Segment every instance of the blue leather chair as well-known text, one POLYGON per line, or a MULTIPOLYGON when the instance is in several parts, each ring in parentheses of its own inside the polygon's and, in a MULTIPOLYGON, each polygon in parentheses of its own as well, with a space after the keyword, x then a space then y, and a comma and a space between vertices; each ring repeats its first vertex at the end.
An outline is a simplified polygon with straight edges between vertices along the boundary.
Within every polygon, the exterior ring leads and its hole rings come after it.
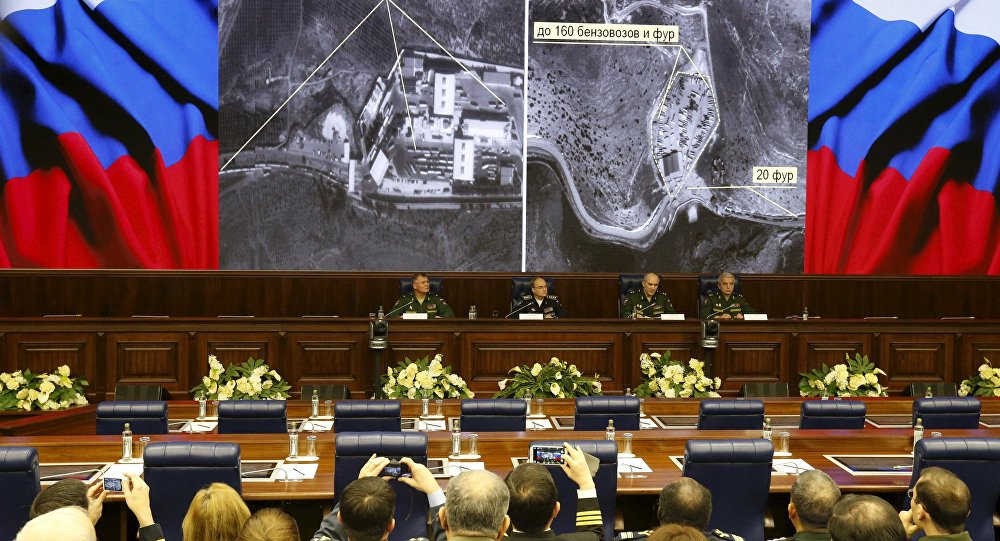
POLYGON ((645 274, 641 273, 637 274, 619 274, 619 286, 618 305, 620 317, 625 317, 629 315, 623 313, 622 307, 625 297, 632 291, 642 291, 642 284, 645 274))
MULTIPOLYGON (((698 301, 699 314, 701 313, 707 301, 709 295, 718 290, 718 274, 712 275, 700 275, 698 279, 699 280, 698 291, 699 296, 698 301)), ((739 276, 734 275, 734 294, 742 294, 742 287, 741 280, 739 276)))
POLYGON ((150 500, 152 513, 162 527, 166 541, 182 541, 181 524, 196 491, 214 482, 225 483, 242 494, 240 463, 241 452, 239 444, 215 442, 152 442, 146 447, 144 455, 144 480, 150 487, 150 500))
POLYGON ((799 429, 863 429, 865 424, 866 406, 864 402, 858 401, 828 401, 802 401, 799 429))
MULTIPOLYGON (((581 448, 581 450, 599 459, 600 463, 594 479, 604 525, 605 541, 614 540, 615 503, 617 494, 617 460, 618 448, 616 442, 605 440, 544 440, 531 442, 531 445, 563 446, 564 442, 581 448)), ((558 535, 576 531, 574 510, 577 506, 577 484, 569 479, 558 465, 550 465, 548 468, 555 482, 562 510, 553 521, 552 530, 558 535)))
POLYGON ((18 532, 28 520, 31 506, 34 499, 40 491, 39 462, 37 452, 33 447, 0 447, 0 504, 0 539, 13 540, 18 532))
POLYGON ((461 401, 460 427, 464 432, 526 431, 527 402, 522 399, 474 399, 461 401))
POLYGON ((371 431, 386 432, 399 432, 401 428, 401 406, 399 400, 380 400, 376 401, 363 401, 337 402, 334 406, 334 432, 367 432, 371 431))
POLYGON ((912 413, 912 423, 916 424, 916 418, 920 418, 925 429, 978 429, 981 409, 981 404, 976 397, 935 397, 933 398, 919 398, 913 402, 912 413))
POLYGON ((764 405, 762 401, 756 400, 706 399, 701 401, 699 408, 699 414, 698 429, 721 430, 745 430, 762 429, 764 420, 764 405))
POLYGON ((282 400, 228 400, 220 402, 218 410, 218 434, 258 434, 281 433, 287 432, 286 402, 282 400))
POLYGON ((606 430, 609 420, 614 420, 614 425, 617 430, 639 430, 639 411, 640 407, 639 398, 632 396, 592 396, 575 398, 575 413, 574 430, 606 430))
POLYGON ((96 415, 96 434, 101 435, 108 435, 121 434, 125 423, 129 423, 133 434, 168 434, 168 410, 166 401, 105 401, 97 404, 96 415))
POLYGON ((739 535, 750 541, 764 541, 764 518, 770 486, 773 449, 771 442, 763 439, 747 440, 690 440, 686 443, 683 475, 699 482, 712 492, 712 513, 708 527, 739 535))
MULTIPOLYGON (((524 296, 532 294, 532 285, 533 277, 512 277, 511 300, 511 312, 516 307, 524 296)), ((554 294, 554 285, 552 280, 545 278, 548 288, 548 294, 554 294)))
MULTIPOLYGON (((408 277, 399 279, 399 288, 400 296, 402 296, 412 292, 412 277, 408 277)), ((442 279, 438 278, 429 278, 430 293, 441 296, 442 288, 442 279)))
MULTIPOLYGON (((914 450, 914 468, 910 483, 910 489, 914 486, 924 468, 936 466, 950 471, 964 481, 969 488, 972 498, 971 512, 966 522, 966 528, 974 541, 990 541, 994 540, 993 515, 1000 493, 1000 439, 990 438, 926 438, 916 443, 914 450)), ((904 507, 909 508, 910 503, 908 499, 904 507)))
MULTIPOLYGON (((427 465, 427 434, 420 432, 372 432, 342 432, 336 435, 334 493, 339 498, 346 486, 356 479, 362 467, 374 452, 380 456, 396 458, 409 457, 415 462, 427 465)), ((402 541, 417 537, 427 537, 428 500, 426 495, 401 483, 393 482, 392 486, 396 495, 395 521, 396 526, 389 536, 389 541, 402 541)))

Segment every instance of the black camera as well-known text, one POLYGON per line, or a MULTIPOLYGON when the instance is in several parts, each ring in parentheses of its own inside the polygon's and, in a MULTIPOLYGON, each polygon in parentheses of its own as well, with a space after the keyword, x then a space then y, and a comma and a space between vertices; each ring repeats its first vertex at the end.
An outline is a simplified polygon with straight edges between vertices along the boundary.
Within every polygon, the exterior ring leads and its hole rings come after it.
POLYGON ((391 459, 389 463, 383 469, 380 474, 380 477, 390 477, 394 478, 407 477, 411 476, 410 467, 406 464, 401 462, 397 459, 391 459))

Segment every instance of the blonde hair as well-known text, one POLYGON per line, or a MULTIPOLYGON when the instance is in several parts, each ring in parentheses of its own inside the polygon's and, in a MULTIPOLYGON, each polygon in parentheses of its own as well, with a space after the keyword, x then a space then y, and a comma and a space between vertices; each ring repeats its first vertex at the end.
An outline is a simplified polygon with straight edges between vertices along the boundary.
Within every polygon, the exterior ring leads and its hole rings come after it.
POLYGON ((214 483, 196 493, 182 522, 183 541, 237 541, 243 525, 250 516, 249 510, 239 494, 231 486, 221 483, 214 483))
POLYGON ((298 525, 291 516, 277 508, 267 508, 254 513, 244 524, 239 537, 239 541, 299 541, 299 535, 298 525))

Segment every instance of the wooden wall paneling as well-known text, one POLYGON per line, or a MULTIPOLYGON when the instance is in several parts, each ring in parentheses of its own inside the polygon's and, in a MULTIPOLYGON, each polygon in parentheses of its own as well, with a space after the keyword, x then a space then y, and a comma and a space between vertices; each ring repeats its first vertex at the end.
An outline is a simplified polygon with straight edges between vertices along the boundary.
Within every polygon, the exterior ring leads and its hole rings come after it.
POLYGON ((869 333, 798 333, 796 338, 797 346, 796 360, 790 385, 797 386, 800 373, 820 368, 825 363, 828 367, 845 362, 845 355, 849 355, 852 359, 857 354, 868 355, 871 360, 873 351, 873 335, 869 333))
POLYGON ((866 315, 869 296, 865 281, 852 280, 841 277, 823 277, 823 279, 812 279, 803 281, 804 295, 803 306, 799 306, 795 314, 801 314, 803 307, 808 307, 811 316, 819 316, 825 319, 840 318, 860 318, 866 315))
POLYGON ((208 355, 215 355, 224 366, 246 362, 248 358, 263 359, 273 369, 284 375, 288 370, 287 361, 282 356, 281 343, 284 337, 275 331, 260 330, 256 331, 200 332, 195 334, 196 345, 194 359, 191 363, 192 381, 200 381, 208 372, 208 355))
POLYGON ((885 333, 880 336, 880 356, 873 362, 889 375, 890 392, 900 392, 912 382, 926 382, 951 381, 954 373, 954 334, 918 333, 885 333))
POLYGON ((648 332, 644 330, 630 334, 623 363, 623 386, 635 388, 642 382, 642 375, 639 366, 639 356, 643 353, 656 353, 665 354, 669 352, 671 358, 686 361, 692 358, 702 359, 703 355, 700 343, 700 332, 684 332, 680 329, 674 332, 648 332))
POLYGON ((70 368, 72 377, 84 377, 90 385, 85 389, 89 400, 94 400, 104 389, 105 385, 101 378, 102 374, 97 362, 97 350, 98 334, 90 332, 53 332, 23 333, 7 333, 7 359, 6 372, 27 369, 34 373, 51 373, 60 366, 65 365, 70 368))
MULTIPOLYGON (((111 332, 106 337, 106 364, 105 393, 106 399, 113 399, 116 384, 157 384, 162 385, 172 399, 186 399, 190 388, 198 383, 191 381, 188 368, 190 356, 189 334, 180 332, 111 332)), ((208 374, 206 366, 202 374, 208 374)))
POLYGON ((366 362, 368 358, 367 341, 355 332, 338 333, 334 332, 292 332, 287 335, 288 344, 287 373, 282 373, 292 386, 293 397, 300 392, 303 384, 345 384, 353 391, 364 392, 363 382, 369 379, 370 364, 366 362))
POLYGON ((790 336, 786 333, 762 333, 722 332, 720 336, 719 347, 714 351, 714 374, 722 379, 722 388, 729 393, 737 392, 744 382, 774 382, 785 381, 790 382, 789 365, 790 336))
POLYGON ((978 367, 983 364, 984 359, 989 361, 994 368, 1000 368, 1000 334, 973 333, 961 335, 961 356, 956 359, 953 380, 956 384, 978 372, 978 367))
POLYGON ((744 297, 757 312, 767 314, 770 320, 779 320, 791 315, 801 315, 803 307, 804 281, 801 277, 786 277, 782 279, 775 278, 766 280, 752 275, 741 276, 741 285, 744 297))

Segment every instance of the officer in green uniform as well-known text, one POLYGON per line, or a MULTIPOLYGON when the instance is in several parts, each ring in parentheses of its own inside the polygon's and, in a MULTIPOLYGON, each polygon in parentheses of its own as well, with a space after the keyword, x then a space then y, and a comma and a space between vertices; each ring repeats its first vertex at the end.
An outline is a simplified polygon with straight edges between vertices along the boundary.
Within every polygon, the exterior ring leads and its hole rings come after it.
POLYGON ((669 314, 676 313, 667 294, 658 290, 660 283, 660 277, 655 273, 647 273, 643 278, 641 291, 635 290, 630 290, 622 302, 620 310, 620 316, 626 318, 656 318, 665 313, 669 314))
POLYGON ((831 537, 827 529, 833 507, 841 496, 841 491, 835 482, 824 471, 815 469, 802 472, 793 484, 790 493, 790 502, 787 508, 789 519, 796 531, 794 536, 773 540, 776 541, 830 541, 831 537))
POLYGON ((423 273, 416 273, 412 279, 413 291, 401 297, 387 314, 387 316, 401 317, 404 312, 426 313, 429 318, 451 318, 455 316, 453 309, 439 296, 430 292, 430 284, 428 276, 423 273))
POLYGON ((743 314, 756 312, 741 294, 734 294, 735 278, 732 273, 724 272, 718 278, 718 290, 711 293, 702 308, 700 315, 702 319, 743 319, 743 314))
POLYGON ((899 516, 908 538, 921 531, 925 540, 960 541, 973 541, 966 527, 972 504, 972 496, 968 485, 960 478, 952 472, 939 467, 930 467, 922 470, 921 475, 908 495, 911 500, 911 506, 909 510, 900 511, 899 516))

